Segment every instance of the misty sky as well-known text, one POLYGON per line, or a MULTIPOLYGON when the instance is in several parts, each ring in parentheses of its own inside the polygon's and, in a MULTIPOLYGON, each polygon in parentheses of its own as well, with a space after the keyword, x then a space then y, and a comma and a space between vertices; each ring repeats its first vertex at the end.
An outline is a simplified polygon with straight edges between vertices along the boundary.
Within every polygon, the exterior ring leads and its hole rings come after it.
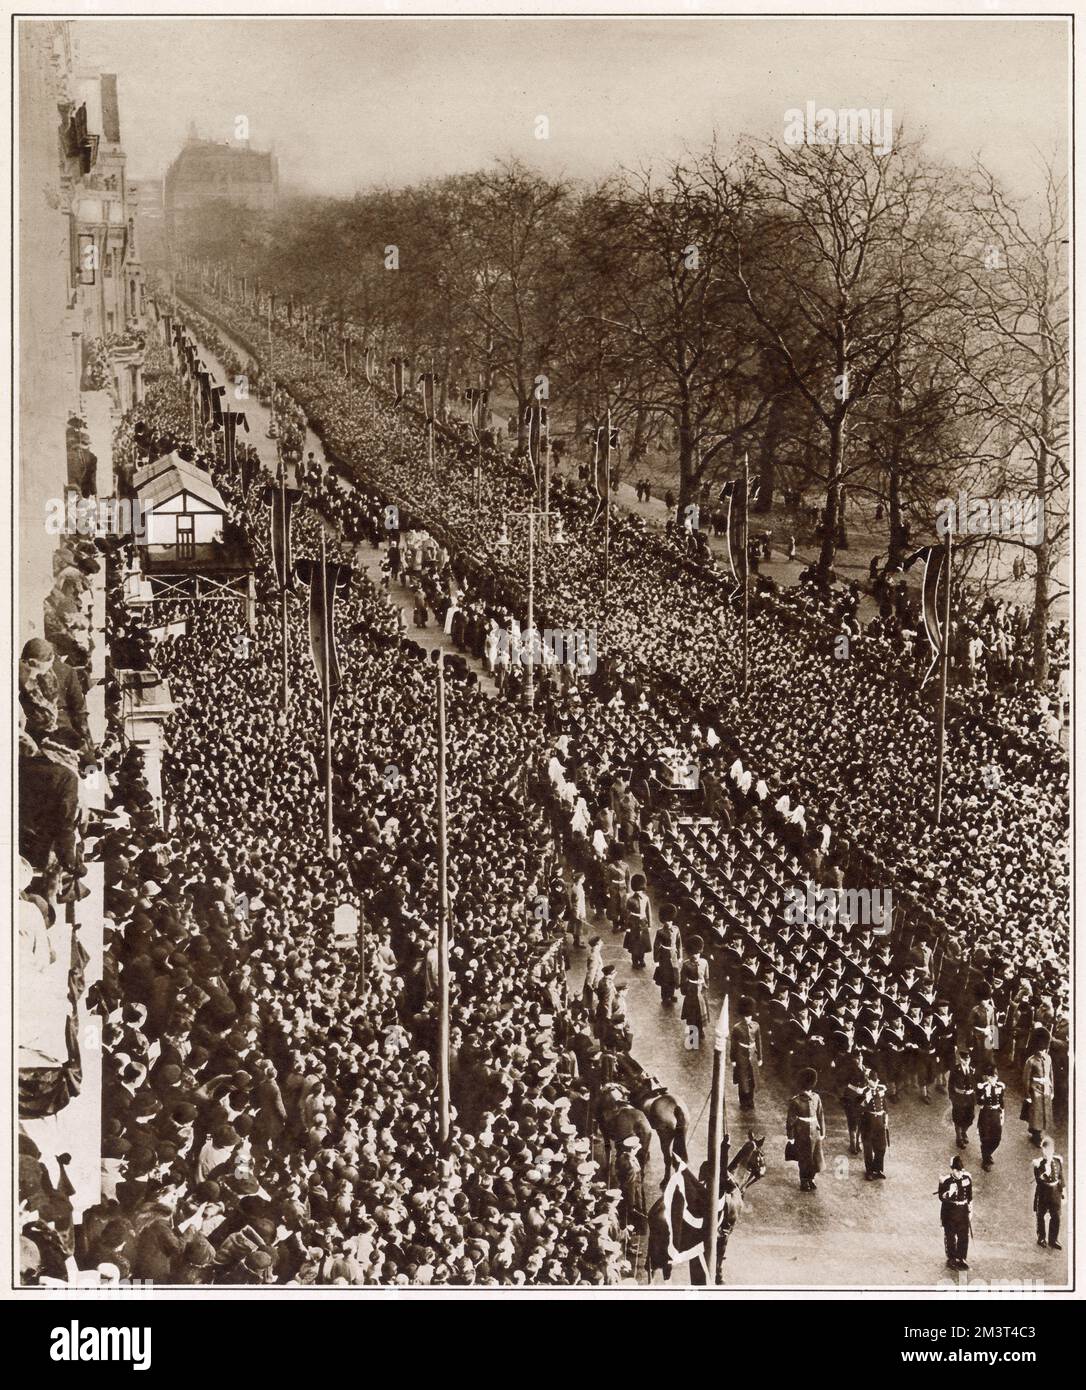
POLYGON ((705 143, 715 129, 726 143, 742 133, 780 140, 785 109, 806 105, 892 108, 895 131, 904 120, 911 135, 924 130, 934 155, 965 164, 978 152, 1018 193, 1032 190, 1040 157, 1066 158, 1067 26, 1043 21, 750 20, 708 17, 579 19, 415 19, 383 16, 350 20, 79 20, 73 24, 81 65, 119 74, 122 136, 133 176, 160 174, 180 147, 191 119, 206 138, 232 139, 236 115, 248 116, 254 147, 275 147, 284 184, 339 195, 376 183, 401 184, 479 167, 499 155, 515 154, 547 172, 592 177, 620 164, 635 165, 705 143), (549 140, 534 137, 539 114, 549 118, 549 140))

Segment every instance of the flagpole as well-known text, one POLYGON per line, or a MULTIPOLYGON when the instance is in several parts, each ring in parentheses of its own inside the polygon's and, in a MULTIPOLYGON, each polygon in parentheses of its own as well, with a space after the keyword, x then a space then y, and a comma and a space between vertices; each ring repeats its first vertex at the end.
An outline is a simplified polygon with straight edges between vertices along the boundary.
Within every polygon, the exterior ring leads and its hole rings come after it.
MULTIPOLYGON (((549 543, 550 532, 549 519, 550 474, 551 466, 549 443, 549 416, 548 418, 548 433, 545 440, 542 417, 540 421, 539 438, 539 449, 543 456, 544 476, 543 496, 544 524, 543 537, 549 543)), ((539 408, 541 412, 544 408, 541 404, 539 408)))
POLYGON ((323 704, 325 756, 324 773, 326 846, 329 856, 333 855, 332 758, 331 739, 331 693, 332 655, 330 625, 330 601, 326 555, 326 540, 324 526, 322 521, 320 536, 321 564, 323 645, 325 662, 325 678, 323 682, 323 704))
POLYGON ((944 775, 950 629, 952 533, 948 525, 945 537, 944 561, 943 568, 945 581, 942 644, 940 655, 940 683, 934 824, 938 827, 941 821, 944 775))
POLYGON ((604 466, 605 531, 604 560, 604 626, 606 622, 609 599, 609 550, 610 528, 610 489, 611 479, 610 460, 611 414, 609 407, 607 412, 606 433, 603 450, 604 466))
POLYGON ((744 451, 742 512, 743 602, 742 644, 742 692, 745 698, 748 692, 749 672, 749 540, 748 532, 749 524, 749 454, 744 451))
POLYGON ((707 1231, 705 1247, 706 1283, 712 1287, 717 1283, 718 1222, 721 1180, 721 1152, 723 1144, 726 1102, 724 1084, 728 1030, 728 998, 725 994, 714 1038, 713 1061, 708 1136, 709 1179, 706 1212, 707 1231))
POLYGON ((529 639, 532 643, 532 647, 529 651, 526 690, 528 709, 534 706, 534 668, 535 656, 534 633, 534 570, 535 510, 534 502, 529 507, 528 594, 527 623, 529 639))
POLYGON ((475 487, 475 502, 477 509, 481 504, 482 472, 482 446, 481 437, 484 423, 483 418, 484 409, 483 402, 483 375, 479 372, 478 377, 479 384, 477 402, 478 418, 476 422, 477 452, 475 487))
POLYGON ((447 1145, 450 1135, 450 1044, 449 1021, 450 995, 449 972, 449 918, 447 856, 446 771, 446 741, 444 656, 439 648, 437 655, 437 815, 438 881, 438 931, 437 935, 439 1028, 438 1055, 439 1135, 441 1146, 447 1145))
POLYGON ((289 714, 289 665, 288 632, 287 587, 288 528, 286 509, 285 462, 280 451, 279 483, 280 489, 280 520, 281 532, 280 543, 283 569, 281 588, 282 677, 282 707, 284 718, 289 714))
POLYGON ((427 402, 427 394, 424 390, 424 406, 428 406, 427 411, 428 461, 431 474, 434 468, 434 434, 436 403, 436 385, 433 368, 433 358, 431 353, 428 387, 429 400, 427 402))

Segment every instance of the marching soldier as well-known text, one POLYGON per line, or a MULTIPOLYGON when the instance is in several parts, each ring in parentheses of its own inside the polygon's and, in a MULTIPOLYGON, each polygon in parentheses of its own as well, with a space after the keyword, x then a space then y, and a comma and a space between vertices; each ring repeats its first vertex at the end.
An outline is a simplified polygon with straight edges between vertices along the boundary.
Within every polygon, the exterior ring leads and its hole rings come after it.
POLYGON ((889 1126, 886 1102, 887 1087, 874 1079, 864 1092, 861 1104, 860 1128, 862 1137, 866 1180, 884 1180, 886 1176, 884 1169, 885 1155, 889 1145, 889 1126))
POLYGON ((968 1132, 975 1118, 976 1093, 977 1080, 968 1053, 962 1052, 950 1074, 948 1086, 957 1145, 960 1150, 968 1145, 968 1132))
POLYGON ((954 1062, 956 1025, 947 1000, 942 998, 938 1000, 933 1020, 936 1061, 937 1065, 936 1090, 945 1093, 948 1088, 948 1076, 954 1062))
POLYGON ((770 1047, 776 1065, 782 1069, 788 1053, 789 1029, 789 1013, 790 997, 787 983, 779 978, 776 992, 768 1004, 768 1027, 770 1047))
POLYGON ((850 1154, 860 1154, 860 1138, 863 1102, 869 1083, 869 1078, 865 1070, 861 1056, 858 1051, 851 1051, 842 1060, 842 1071, 843 1087, 840 1098, 845 1114, 849 1130, 850 1154))
POLYGON ((654 980, 660 988, 662 1005, 672 1005, 675 1000, 682 960, 681 934, 674 920, 675 910, 672 904, 664 904, 660 909, 660 924, 655 937, 653 948, 653 958, 655 963, 654 980))
POLYGON ((971 1176, 965 1169, 960 1155, 956 1154, 951 1160, 950 1173, 939 1181, 937 1193, 941 1203, 940 1216, 944 1234, 947 1268, 964 1270, 969 1268, 966 1258, 968 1251, 971 1226, 971 1210, 973 1189, 971 1176))
POLYGON ((904 1027, 900 1011, 891 1005, 893 1011, 887 1018, 884 1025, 878 1054, 879 1058, 879 1075, 884 1082, 891 1101, 896 1102, 898 1098, 898 1090, 904 1063, 905 1041, 904 1027))
POLYGON ((693 1037, 698 1046, 709 1025, 708 1000, 709 966, 703 954, 704 940, 695 934, 688 942, 688 956, 680 968, 680 987, 683 999, 681 1018, 687 1031, 686 1036, 693 1037))
POLYGON ((918 1089, 921 1100, 926 1104, 931 1104, 929 1089, 936 1076, 936 1026, 930 1012, 926 1012, 922 1005, 918 1003, 912 1006, 911 1014, 906 1024, 907 1049, 912 1072, 912 1078, 918 1089))
POLYGON ((789 1025, 789 1062, 792 1076, 796 1077, 809 1067, 813 1049, 812 1042, 813 1024, 806 1001, 800 999, 797 1005, 797 1010, 789 1025))
POLYGON ((1052 1062, 1049 1050, 1051 1035, 1045 1027, 1035 1029, 1031 1044, 1031 1052, 1025 1064, 1023 1078, 1023 1086, 1026 1098, 1023 1107, 1022 1118, 1027 1120, 1030 1142, 1040 1148, 1042 1133, 1052 1125, 1054 1088, 1052 1062))
POLYGON ((970 1034, 972 1058, 975 1068, 983 1074, 989 1064, 994 1061, 995 1037, 995 1010, 992 1000, 990 987, 983 983, 978 985, 975 993, 976 1003, 970 1014, 970 1034))
POLYGON ((743 996, 738 1003, 739 1019, 733 1026, 731 1032, 731 1053, 733 1060, 733 1078, 738 1089, 740 1108, 747 1111, 753 1108, 758 1069, 762 1064, 761 1033, 760 1026, 754 1018, 754 1001, 748 996, 743 996))
POLYGON ((981 1148, 982 1169, 989 1172, 993 1166, 992 1156, 1001 1142, 1004 1119, 1004 1084, 999 1080, 995 1063, 987 1065, 983 1079, 976 1086, 977 1120, 978 1136, 981 1148))
POLYGON ((869 1072, 877 1073, 883 1045, 883 1023, 881 1002, 876 998, 868 1003, 861 1014, 856 1031, 857 1044, 862 1054, 865 1067, 869 1072))
POLYGON ((1056 1250, 1062 1249, 1058 1239, 1065 1181, 1063 1159, 1055 1153, 1053 1140, 1046 1136, 1041 1143, 1042 1154, 1033 1164, 1035 1186, 1033 1209, 1036 1215, 1037 1244, 1056 1250), (1047 1239, 1045 1225, 1046 1215, 1048 1219, 1047 1239))

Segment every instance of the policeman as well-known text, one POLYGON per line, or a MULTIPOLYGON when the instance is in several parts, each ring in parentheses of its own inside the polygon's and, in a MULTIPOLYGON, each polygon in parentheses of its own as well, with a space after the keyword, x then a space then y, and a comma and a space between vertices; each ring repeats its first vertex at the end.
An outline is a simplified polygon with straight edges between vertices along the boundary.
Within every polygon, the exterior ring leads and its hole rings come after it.
POLYGON ((981 1149, 982 1169, 989 1172, 993 1166, 992 1156, 1001 1142, 1004 1119, 1004 1084, 999 1080, 995 1063, 990 1063, 985 1069, 985 1074, 976 1087, 977 1126, 981 1149))
POLYGON ((626 1223, 634 1228, 639 1235, 645 1233, 647 1226, 643 1171, 640 1159, 640 1139, 634 1134, 622 1141, 617 1153, 616 1174, 622 1196, 626 1223))
POLYGON ((941 1223, 943 1227, 947 1268, 963 1270, 970 1268, 966 1262, 971 1226, 970 1222, 973 1186, 970 1174, 965 1170, 960 1154, 955 1154, 950 1163, 950 1173, 939 1181, 937 1192, 941 1205, 941 1223))
POLYGON ((889 1145, 889 1126, 886 1105, 887 1087, 874 1078, 863 1094, 860 1122, 864 1156, 866 1180, 885 1180, 886 1175, 884 1169, 885 1155, 889 1145))
POLYGON ((1037 1244, 1056 1250, 1062 1249, 1058 1239, 1065 1181, 1063 1159, 1055 1153, 1053 1139, 1045 1137, 1041 1143, 1042 1154, 1033 1164, 1035 1187, 1033 1207, 1036 1216, 1037 1244), (1045 1225, 1046 1215, 1048 1219, 1047 1240, 1045 1225))

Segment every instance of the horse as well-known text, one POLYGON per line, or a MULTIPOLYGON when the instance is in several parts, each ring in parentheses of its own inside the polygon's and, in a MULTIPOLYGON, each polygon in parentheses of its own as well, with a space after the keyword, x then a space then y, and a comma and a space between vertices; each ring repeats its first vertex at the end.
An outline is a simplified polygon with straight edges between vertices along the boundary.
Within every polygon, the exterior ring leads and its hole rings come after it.
MULTIPOLYGON (((726 1253, 728 1239, 744 1209, 744 1192, 766 1173, 766 1162, 763 1151, 765 1136, 756 1139, 752 1131, 748 1130, 748 1138, 728 1163, 729 1138, 725 1136, 722 1147, 720 1196, 717 1255, 717 1281, 726 1253), (732 1175, 741 1170, 743 1175, 738 1183, 732 1175)), ((650 1283, 657 1269, 662 1271, 665 1281, 671 1278, 672 1262, 670 1251, 671 1233, 666 1215, 664 1197, 660 1196, 648 1214, 648 1268, 650 1283)), ((697 1179, 691 1174, 688 1183, 688 1209, 691 1216, 704 1222, 708 1197, 706 1161, 697 1179)), ((707 1282, 704 1253, 690 1259, 691 1283, 700 1286, 707 1282)))
POLYGON ((597 1119, 600 1131, 605 1143, 605 1160, 609 1172, 611 1144, 620 1144, 631 1136, 636 1136, 640 1143, 639 1156, 642 1172, 646 1170, 651 1142, 652 1128, 646 1116, 626 1099, 625 1089, 619 1084, 611 1082, 603 1086, 600 1090, 597 1102, 597 1119))
POLYGON ((652 1077, 644 1075, 629 1086, 630 1102, 645 1115, 660 1142, 664 1164, 665 1176, 670 1173, 674 1157, 685 1161, 688 1157, 686 1140, 687 1116, 682 1104, 652 1077))

